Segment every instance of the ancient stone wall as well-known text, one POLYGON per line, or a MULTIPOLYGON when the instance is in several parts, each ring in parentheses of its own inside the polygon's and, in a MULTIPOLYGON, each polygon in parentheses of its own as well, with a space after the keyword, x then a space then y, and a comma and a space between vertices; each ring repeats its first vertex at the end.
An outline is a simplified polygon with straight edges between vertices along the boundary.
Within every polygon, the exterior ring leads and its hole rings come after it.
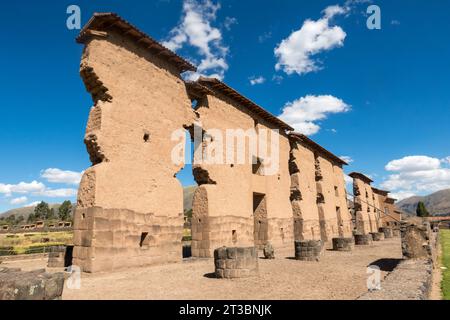
POLYGON ((292 139, 291 144, 291 158, 290 162, 291 178, 291 203, 293 208, 295 237, 296 240, 321 240, 321 235, 317 203, 317 194, 314 152, 310 149, 292 139))
POLYGON ((379 211, 377 213, 375 201, 376 198, 370 185, 371 180, 363 175, 358 173, 351 173, 350 175, 353 179, 353 184, 354 202, 356 218, 356 229, 360 234, 377 233, 381 223, 379 217, 379 211))

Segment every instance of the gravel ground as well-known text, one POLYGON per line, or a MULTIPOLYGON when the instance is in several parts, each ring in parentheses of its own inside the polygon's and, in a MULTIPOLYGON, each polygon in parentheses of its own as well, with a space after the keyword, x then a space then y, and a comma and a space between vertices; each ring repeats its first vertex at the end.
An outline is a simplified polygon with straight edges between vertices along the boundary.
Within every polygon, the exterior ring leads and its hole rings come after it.
POLYGON ((363 295, 359 300, 425 300, 429 298, 432 284, 432 263, 428 260, 423 259, 419 260, 406 260, 401 262, 393 272, 388 275, 382 283, 382 290, 369 292, 363 295))
MULTIPOLYGON (((168 265, 129 269, 110 273, 82 274, 81 290, 64 289, 63 299, 193 299, 204 300, 217 299, 222 300, 237 299, 241 300, 252 299, 356 299, 366 292, 367 266, 375 263, 381 266, 383 279, 401 258, 400 239, 396 238, 374 243, 372 246, 357 246, 353 252, 337 252, 325 250, 319 262, 306 262, 293 260, 293 245, 276 251, 276 260, 259 259, 260 276, 251 278, 227 280, 211 278, 211 273, 215 271, 213 259, 187 259, 182 262, 168 265)), ((21 267, 27 270, 45 267, 44 260, 37 261, 9 262, 3 264, 10 267, 21 267)), ((54 268, 48 271, 61 271, 54 268)))

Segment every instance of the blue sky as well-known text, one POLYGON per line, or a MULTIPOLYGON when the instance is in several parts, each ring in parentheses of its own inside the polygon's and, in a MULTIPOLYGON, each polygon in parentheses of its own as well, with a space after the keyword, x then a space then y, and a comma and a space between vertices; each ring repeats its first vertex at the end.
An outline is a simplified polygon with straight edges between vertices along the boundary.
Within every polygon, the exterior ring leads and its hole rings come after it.
MULTIPOLYGON (((80 173, 91 165, 83 141, 85 125, 92 102, 78 74, 82 46, 74 42, 78 31, 66 28, 66 8, 73 3, 80 7, 82 24, 86 23, 94 11, 116 12, 156 39, 163 41, 185 57, 202 66, 201 71, 207 75, 216 74, 232 87, 296 127, 305 130, 313 139, 339 156, 346 156, 352 159, 347 171, 361 171, 373 177, 377 186, 391 189, 397 197, 428 193, 450 187, 450 58, 450 43, 448 39, 450 3, 443 1, 340 1, 199 0, 129 1, 46 1, 36 2, 4 2, 0 11, 0 35, 3 45, 0 51, 1 70, 0 147, 0 212, 42 200, 60 202, 66 199, 74 200, 80 173), (381 10, 381 30, 368 30, 366 8, 375 3, 381 10), (323 11, 331 6, 338 10, 332 14, 323 11)), ((178 176, 185 186, 193 183, 188 169, 178 176)))

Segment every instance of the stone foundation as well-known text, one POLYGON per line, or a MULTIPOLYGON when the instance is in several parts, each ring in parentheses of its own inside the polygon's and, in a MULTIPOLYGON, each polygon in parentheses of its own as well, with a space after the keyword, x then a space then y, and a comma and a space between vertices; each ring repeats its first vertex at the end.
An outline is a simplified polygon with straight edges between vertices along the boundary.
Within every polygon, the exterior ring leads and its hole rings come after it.
POLYGON ((224 278, 228 279, 235 278, 242 278, 257 275, 258 273, 258 257, 256 247, 240 248, 233 247, 233 248, 222 247, 214 250, 215 276, 218 278, 224 278))
POLYGON ((355 236, 354 234, 355 244, 356 245, 371 245, 373 240, 372 235, 370 234, 356 234, 355 236))
POLYGON ((142 214, 130 210, 110 209, 105 209, 97 207, 92 207, 87 209, 77 209, 74 219, 74 238, 73 265, 79 266, 83 272, 110 271, 130 267, 136 267, 154 264, 182 261, 182 240, 183 217, 158 217, 152 214, 142 214))
POLYGON ((352 238, 333 238, 332 240, 333 246, 333 250, 338 251, 352 251, 354 247, 354 239, 352 238))
POLYGON ((393 229, 393 237, 400 237, 401 235, 401 233, 399 229, 393 229))
POLYGON ((379 232, 384 233, 384 235, 386 239, 391 238, 393 238, 393 229, 388 227, 381 227, 380 229, 379 227, 379 232))
POLYGON ((63 292, 64 284, 64 273, 56 273, 52 274, 46 273, 44 269, 28 272, 21 271, 20 269, 16 269, 0 268, 0 300, 60 300, 63 292))
POLYGON ((301 241, 295 241, 295 260, 310 261, 319 261, 320 256, 323 246, 322 241, 320 240, 305 240, 301 241))

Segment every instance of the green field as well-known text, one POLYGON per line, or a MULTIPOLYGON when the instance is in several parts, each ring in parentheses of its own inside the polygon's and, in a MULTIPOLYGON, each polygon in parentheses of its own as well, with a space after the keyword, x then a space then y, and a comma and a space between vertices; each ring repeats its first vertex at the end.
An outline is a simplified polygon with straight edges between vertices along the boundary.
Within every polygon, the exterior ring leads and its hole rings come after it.
POLYGON ((68 244, 72 244, 73 240, 73 232, 66 231, 64 232, 35 232, 15 234, 6 234, 0 235, 0 256, 39 253, 48 252, 49 247, 68 244))
POLYGON ((441 263, 442 261, 442 266, 447 269, 442 270, 442 275, 443 277, 441 286, 443 298, 446 300, 450 300, 450 230, 440 230, 440 237, 442 252, 441 263))

